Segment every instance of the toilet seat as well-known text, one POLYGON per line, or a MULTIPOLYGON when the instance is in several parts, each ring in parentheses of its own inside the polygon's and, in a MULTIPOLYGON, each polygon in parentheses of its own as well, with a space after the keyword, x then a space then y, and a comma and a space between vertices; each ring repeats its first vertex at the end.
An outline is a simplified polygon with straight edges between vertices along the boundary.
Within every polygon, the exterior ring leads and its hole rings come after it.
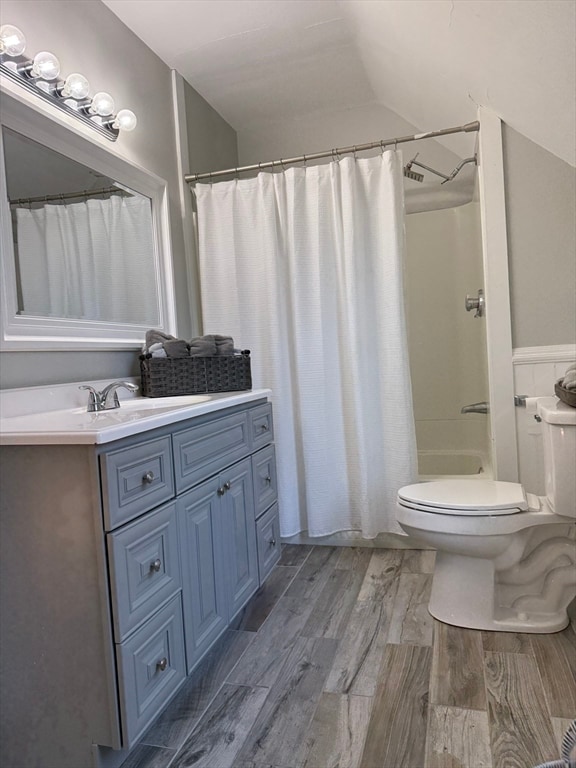
POLYGON ((529 501, 522 485, 510 482, 473 479, 475 480, 442 480, 415 484, 401 488, 398 493, 398 502, 403 507, 436 514, 463 516, 483 516, 510 515, 530 509, 529 501))

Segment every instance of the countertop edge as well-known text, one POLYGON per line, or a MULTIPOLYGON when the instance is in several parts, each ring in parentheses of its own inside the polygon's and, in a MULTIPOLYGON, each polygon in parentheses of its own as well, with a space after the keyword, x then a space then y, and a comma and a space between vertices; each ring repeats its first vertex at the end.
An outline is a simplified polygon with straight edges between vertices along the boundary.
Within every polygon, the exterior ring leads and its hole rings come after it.
POLYGON ((214 393, 215 399, 200 403, 175 408, 171 411, 167 411, 137 420, 115 425, 107 426, 101 429, 73 430, 8 430, 10 418, 0 419, 0 446, 47 445, 101 445, 209 413, 215 412, 230 407, 263 399, 269 399, 272 393, 270 389, 257 389, 235 393, 214 393))

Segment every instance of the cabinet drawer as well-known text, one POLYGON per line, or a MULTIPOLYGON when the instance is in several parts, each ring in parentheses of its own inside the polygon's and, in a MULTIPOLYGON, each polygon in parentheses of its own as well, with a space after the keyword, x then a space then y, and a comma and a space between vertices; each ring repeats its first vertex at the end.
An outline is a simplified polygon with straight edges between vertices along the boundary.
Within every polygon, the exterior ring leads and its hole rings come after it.
POLYGON ((181 579, 176 510, 177 506, 173 503, 153 513, 112 533, 107 535, 110 569, 110 587, 113 606, 115 642, 120 642, 167 600, 181 588, 181 579))
POLYGON ((252 451, 268 444, 273 441, 273 431, 272 408, 271 404, 267 403, 252 409, 248 412, 249 416, 249 426, 252 451))
POLYGON ((170 499, 174 496, 174 485, 172 452, 169 436, 144 442, 137 445, 103 454, 100 458, 103 480, 103 493, 106 530, 110 530, 122 524, 170 499))
POLYGON ((180 594, 154 616, 125 643, 116 646, 120 683, 120 698, 123 728, 123 746, 129 748, 136 742, 143 732, 184 681, 186 677, 186 671, 180 594))
POLYGON ((257 535, 258 557, 259 573, 260 585, 264 582, 274 566, 280 558, 281 552, 280 531, 278 505, 274 504, 256 523, 257 535))
POLYGON ((262 449, 252 456, 252 461, 254 492, 255 514, 257 518, 277 499, 277 478, 274 446, 270 445, 262 449))
POLYGON ((250 452, 247 415, 244 411, 199 425, 177 433, 173 437, 175 464, 176 486, 178 492, 185 490, 216 473, 226 466, 245 456, 250 452))

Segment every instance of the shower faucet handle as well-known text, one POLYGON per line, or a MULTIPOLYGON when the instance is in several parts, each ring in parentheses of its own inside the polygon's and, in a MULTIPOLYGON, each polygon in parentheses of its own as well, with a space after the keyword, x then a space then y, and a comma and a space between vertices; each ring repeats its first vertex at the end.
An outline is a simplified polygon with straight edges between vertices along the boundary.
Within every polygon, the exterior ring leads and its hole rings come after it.
POLYGON ((477 297, 471 297, 470 295, 466 295, 465 302, 465 307, 466 311, 476 310, 474 317, 482 317, 485 313, 485 302, 484 293, 483 289, 479 289, 478 292, 477 297))

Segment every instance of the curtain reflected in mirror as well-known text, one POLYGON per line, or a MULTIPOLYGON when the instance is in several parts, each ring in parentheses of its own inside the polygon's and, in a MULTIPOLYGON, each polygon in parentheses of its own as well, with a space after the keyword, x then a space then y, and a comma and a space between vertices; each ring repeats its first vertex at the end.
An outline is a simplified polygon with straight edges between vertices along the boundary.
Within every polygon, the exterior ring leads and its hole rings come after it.
POLYGON ((159 323, 160 311, 151 200, 105 176, 4 126, 3 133, 7 187, 12 222, 17 290, 18 314, 24 316, 134 324, 152 327, 159 323))

